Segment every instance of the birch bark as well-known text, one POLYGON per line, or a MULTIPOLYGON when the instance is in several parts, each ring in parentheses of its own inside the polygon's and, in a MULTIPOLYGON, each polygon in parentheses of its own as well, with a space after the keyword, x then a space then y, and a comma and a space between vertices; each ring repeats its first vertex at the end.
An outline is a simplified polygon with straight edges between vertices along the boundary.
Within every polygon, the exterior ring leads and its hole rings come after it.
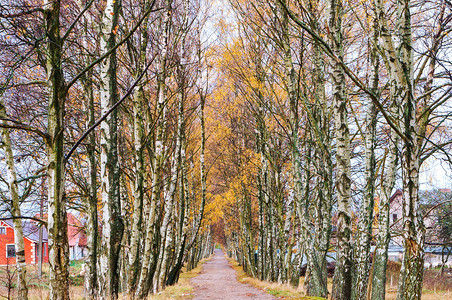
MULTIPOLYGON (((117 299, 119 290, 119 264, 120 246, 124 229, 124 225, 121 215, 120 180, 118 154, 118 139, 117 112, 115 109, 101 124, 101 157, 100 161, 101 169, 101 186, 103 207, 102 216, 102 234, 101 249, 99 257, 99 270, 100 272, 98 280, 99 296, 102 299, 117 299)), ((113 53, 102 62, 100 66, 100 102, 103 115, 118 101, 118 95, 116 81, 116 54, 114 50, 113 53)), ((100 46, 101 48, 101 53, 106 53, 114 47, 116 42, 116 27, 118 23, 118 18, 120 6, 120 1, 111 0, 107 0, 102 17, 100 46)))
POLYGON ((401 99, 403 138, 401 161, 402 165, 403 201, 403 223, 404 255, 400 275, 397 299, 420 299, 422 290, 424 245, 425 231, 422 218, 418 213, 418 199, 420 156, 420 140, 417 130, 416 101, 414 94, 413 67, 413 56, 411 26, 411 0, 398 1, 397 9, 398 38, 401 46, 396 49, 388 26, 388 22, 384 12, 383 2, 379 0, 374 0, 386 62, 392 80, 391 84, 395 94, 401 99))
MULTIPOLYGON (((136 283, 139 271, 140 243, 143 235, 142 230, 144 191, 144 185, 145 171, 144 158, 145 144, 144 146, 145 136, 143 110, 145 107, 145 96, 143 82, 138 87, 137 93, 133 96, 133 116, 134 158, 135 177, 134 184, 134 194, 132 220, 131 229, 130 248, 128 260, 128 273, 127 292, 131 297, 135 291, 136 283)), ((147 22, 147 18, 143 23, 143 27, 141 31, 140 39, 139 58, 137 69, 135 73, 136 77, 140 75, 145 66, 146 58, 146 51, 148 43, 147 22)), ((149 3, 145 0, 144 7, 147 11, 149 3)))
POLYGON ((410 0, 405 0, 398 3, 398 14, 401 25, 400 31, 401 35, 401 46, 400 65, 402 69, 404 77, 404 94, 402 100, 402 105, 403 131, 405 138, 403 145, 401 158, 402 166, 403 198, 403 224, 404 252, 397 296, 397 300, 408 299, 420 299, 422 291, 424 252, 425 230, 423 223, 423 217, 419 210, 419 200, 418 196, 419 186, 420 151, 419 144, 419 138, 417 134, 416 100, 414 96, 413 79, 413 51, 412 46, 410 0))
MULTIPOLYGON (((299 139, 299 125, 298 102, 297 80, 291 52, 289 32, 289 20, 288 15, 285 9, 281 7, 282 38, 282 45, 284 56, 285 75, 287 83, 287 91, 290 107, 290 125, 291 145, 292 167, 292 174, 294 182, 294 199, 297 203, 296 207, 301 208, 303 206, 302 201, 301 156, 300 158, 299 139)), ((303 218, 299 211, 298 215, 302 222, 306 222, 307 218, 303 218)))
MULTIPOLYGON (((381 300, 385 300, 386 272, 388 256, 388 250, 390 239, 389 217, 390 205, 390 199, 395 183, 398 161, 398 150, 399 138, 396 132, 392 129, 390 139, 389 152, 380 194, 379 212, 378 219, 378 234, 376 240, 376 248, 372 274, 372 286, 371 295, 372 299, 381 300)), ((397 99, 394 99, 392 111, 394 113, 398 113, 398 103, 397 99)))
MULTIPOLYGON (((98 221, 97 198, 97 179, 96 148, 96 136, 92 132, 87 138, 88 142, 86 146, 86 150, 88 162, 89 185, 89 191, 85 201, 86 212, 87 220, 86 225, 87 247, 87 254, 84 266, 84 293, 86 299, 95 299, 97 296, 97 261, 98 239, 98 221)), ((89 70, 81 79, 84 93, 86 100, 84 104, 87 115, 86 127, 89 128, 94 125, 95 121, 94 93, 93 80, 93 71, 89 70)), ((88 27, 92 25, 92 16, 85 16, 82 25, 85 36, 82 41, 83 46, 86 50, 92 48, 87 37, 88 35, 88 27)), ((82 0, 78 2, 79 9, 84 9, 85 4, 82 0)), ((85 54, 83 58, 89 58, 85 54)))
MULTIPOLYGON (((21 216, 22 216, 20 208, 20 200, 18 192, 18 187, 16 171, 14 163, 14 159, 9 129, 7 128, 1 128, 2 134, 1 146, 5 154, 5 158, 7 169, 8 183, 11 205, 11 214, 13 218, 13 224, 15 248, 17 274, 17 291, 18 289, 17 298, 20 299, 28 299, 28 291, 26 277, 26 271, 24 237, 21 216)), ((7 115, 5 105, 3 99, 0 98, 0 118, 6 119, 7 115)))
POLYGON ((177 138, 175 152, 173 155, 171 165, 171 176, 168 190, 165 191, 164 200, 164 205, 165 209, 164 216, 160 230, 160 235, 162 242, 159 253, 157 265, 158 264, 153 283, 154 285, 154 293, 155 293, 162 289, 165 285, 166 270, 168 262, 170 249, 172 242, 172 235, 168 229, 172 219, 175 197, 176 189, 178 181, 178 172, 182 148, 182 139, 184 135, 185 128, 184 105, 185 98, 183 85, 181 87, 178 96, 179 100, 178 103, 178 123, 177 138))
MULTIPOLYGON (((87 236, 87 250, 88 252, 85 264, 85 297, 93 299, 96 297, 97 289, 97 262, 98 240, 98 225, 97 192, 97 175, 96 152, 95 148, 96 142, 96 138, 94 133, 91 133, 88 138, 87 152, 88 160, 89 186, 89 193, 86 204, 87 208, 86 212, 87 216, 86 230, 87 236)), ((93 73, 89 72, 84 83, 85 87, 85 93, 87 97, 87 104, 88 118, 87 127, 89 128, 95 124, 95 115, 93 87, 91 83, 93 73)))
MULTIPOLYGON (((260 106, 259 111, 260 112, 257 116, 256 121, 258 125, 258 144, 257 146, 260 158, 261 166, 260 171, 257 177, 259 198, 259 231, 258 254, 258 275, 260 280, 264 280, 268 274, 267 269, 268 265, 264 263, 266 256, 267 249, 266 246, 266 208, 266 203, 268 203, 268 193, 266 189, 268 188, 268 165, 266 155, 266 135, 265 124, 263 118, 263 110, 260 106)), ((263 102, 262 96, 261 99, 263 102)))
MULTIPOLYGON (((336 267, 333 279, 333 284, 332 299, 351 299, 351 287, 352 279, 353 255, 351 243, 352 234, 351 217, 352 219, 350 202, 351 190, 350 165, 350 141, 348 123, 347 103, 345 89, 345 80, 344 71, 341 65, 338 61, 334 61, 332 78, 333 82, 333 96, 337 152, 336 153, 336 181, 337 203, 337 212, 338 216, 337 225, 336 267)), ((343 61, 342 17, 343 13, 342 0, 329 0, 327 3, 328 19, 328 24, 330 31, 331 48, 340 61, 343 61)))
MULTIPOLYGON (((325 63, 321 47, 317 41, 313 41, 314 62, 314 67, 312 71, 312 78, 314 86, 314 104, 305 103, 305 107, 309 120, 311 130, 314 136, 314 143, 318 146, 315 150, 315 160, 318 166, 316 174, 317 188, 315 195, 316 200, 313 205, 314 216, 314 232, 307 250, 313 252, 308 255, 308 268, 316 272, 310 277, 306 287, 308 295, 315 296, 327 297, 328 292, 327 288, 327 265, 326 256, 330 246, 331 232, 331 224, 333 195, 332 191, 333 179, 330 128, 330 119, 328 109, 328 102, 325 93, 325 72, 324 67, 325 63)), ((310 20, 310 27, 318 31, 320 30, 318 19, 320 15, 320 9, 318 1, 309 1, 308 8, 311 14, 315 17, 310 20)))
MULTIPOLYGON (((372 299, 385 299, 386 271, 390 238, 389 220, 390 200, 395 183, 397 171, 399 153, 398 149, 400 138, 395 131, 391 128, 391 134, 389 138, 389 149, 385 165, 384 175, 380 195, 378 222, 378 232, 376 244, 376 248, 372 274, 372 282, 371 293, 372 299)), ((398 88, 399 82, 396 72, 390 72, 390 82, 391 114, 396 117, 400 115, 399 110, 401 102, 401 96, 398 88)), ((385 20, 382 19, 382 3, 376 2, 376 23, 374 26, 374 31, 376 35, 380 35, 380 30, 384 30, 380 40, 386 44, 385 50, 392 46, 387 39, 388 35, 388 31, 385 20)))
POLYGON ((178 242, 176 242, 176 254, 174 259, 175 263, 170 272, 166 283, 168 285, 172 285, 177 281, 182 267, 183 259, 186 258, 186 244, 189 228, 190 206, 190 195, 186 162, 186 149, 185 132, 183 132, 182 140, 181 159, 181 170, 180 183, 179 202, 180 209, 179 218, 179 229, 178 236, 179 234, 178 242))
POLYGON ((150 286, 149 282, 154 275, 152 271, 153 266, 156 262, 151 258, 158 253, 151 253, 154 246, 155 231, 156 229, 155 223, 157 212, 157 205, 160 201, 161 187, 161 175, 165 154, 164 144, 166 120, 167 100, 167 89, 166 85, 167 77, 166 71, 167 66, 168 44, 170 29, 171 15, 171 0, 167 0, 163 14, 162 27, 162 41, 159 46, 160 52, 160 57, 157 81, 157 88, 158 92, 157 107, 158 118, 157 123, 155 149, 153 161, 152 190, 149 216, 147 221, 144 251, 143 253, 142 266, 135 296, 139 298, 146 297, 149 291, 150 286))
MULTIPOLYGON (((182 4, 182 9, 183 17, 181 31, 180 59, 177 72, 178 90, 178 126, 176 148, 176 152, 173 157, 172 168, 172 176, 170 184, 169 193, 166 197, 170 197, 165 199, 165 215, 161 229, 161 236, 166 237, 164 240, 164 252, 162 264, 157 285, 158 288, 163 288, 167 283, 167 277, 176 275, 177 268, 172 267, 170 272, 167 275, 167 267, 171 249, 176 250, 174 258, 178 265, 183 252, 183 247, 185 247, 185 241, 186 235, 180 231, 180 235, 176 234, 176 239, 179 239, 172 249, 172 234, 168 234, 166 228, 170 220, 173 208, 175 204, 175 194, 178 182, 180 193, 180 205, 184 206, 184 184, 183 180, 184 176, 185 152, 185 108, 184 103, 186 99, 186 89, 185 85, 186 75, 185 65, 187 61, 185 50, 186 44, 186 36, 188 32, 188 15, 189 1, 185 0, 182 4)), ((183 230, 184 214, 184 207, 179 210, 181 215, 174 217, 174 221, 181 225, 180 230, 183 230), (177 217, 181 218, 181 221, 177 220, 177 217)), ((174 280, 174 277, 169 280, 174 280)))
POLYGON ((47 144, 48 168, 47 166, 48 178, 48 228, 49 236, 48 240, 50 273, 49 278, 50 290, 49 299, 62 300, 69 299, 69 247, 67 231, 67 222, 65 189, 64 129, 65 98, 67 91, 65 86, 61 59, 63 42, 60 36, 60 0, 53 1, 46 0, 43 2, 45 23, 45 28, 47 40, 45 54, 46 61, 47 87, 49 93, 48 112, 48 130, 49 140, 47 144))
MULTIPOLYGON (((369 280, 369 269, 370 245, 372 238, 372 232, 375 189, 375 172, 376 162, 375 157, 376 135, 377 111, 376 107, 370 98, 367 103, 366 114, 366 118, 364 131, 365 151, 365 188, 359 216, 358 228, 355 251, 356 263, 353 293, 355 299, 365 300, 367 297, 367 288, 369 280)), ((378 41, 378 27, 376 22, 374 21, 371 41, 369 42, 371 51, 370 55, 371 75, 370 73, 371 91, 378 96, 379 66, 379 61, 377 45, 378 41)))

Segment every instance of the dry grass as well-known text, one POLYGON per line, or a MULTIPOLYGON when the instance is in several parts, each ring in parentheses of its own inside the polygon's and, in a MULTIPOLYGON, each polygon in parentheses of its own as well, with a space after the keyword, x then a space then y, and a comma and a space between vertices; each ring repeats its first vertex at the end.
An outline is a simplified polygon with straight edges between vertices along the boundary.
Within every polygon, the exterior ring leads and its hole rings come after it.
MULTIPOLYGON (((260 289, 281 299, 322 299, 324 298, 306 297, 301 283, 297 289, 291 286, 257 280, 248 276, 238 264, 235 260, 228 258, 229 261, 238 274, 238 281, 252 285, 260 289)), ((448 269, 442 277, 439 270, 427 270, 424 276, 424 280, 422 300, 435 300, 452 299, 452 270, 448 269)), ((198 267, 188 272, 184 269, 180 276, 179 282, 175 286, 170 286, 158 294, 150 296, 148 300, 175 299, 192 299, 193 288, 190 284, 190 278, 197 276, 201 271, 203 263, 210 259, 204 259, 198 265, 198 267)), ((48 266, 46 263, 43 267, 43 276, 41 280, 37 276, 37 266, 27 266, 27 272, 30 300, 47 299, 49 294, 48 285, 48 266)), ((397 291, 398 276, 400 269, 400 263, 388 262, 386 297, 389 300, 396 299, 397 291)), ((71 284, 70 289, 71 299, 84 299, 83 295, 82 276, 80 276, 80 265, 72 266, 70 272, 71 284)), ((13 275, 14 268, 10 269, 8 273, 5 267, 0 267, 0 298, 6 298, 8 291, 7 286, 8 276, 13 275)), ((328 288, 331 292, 332 285, 331 278, 328 278, 328 288)), ((9 279, 15 287, 16 280, 15 276, 9 279)), ((12 290, 13 294, 9 297, 14 298, 16 290, 12 290)), ((304 282, 304 277, 300 277, 300 283, 304 282)), ((120 299, 126 299, 124 296, 120 299)))
MULTIPOLYGON (((46 287, 42 287, 40 288, 33 288, 29 290, 29 300, 35 300, 48 299, 49 297, 49 289, 46 287)), ((83 286, 70 286, 70 299, 77 300, 81 300, 85 299, 84 297, 84 293, 83 286)))
POLYGON ((231 264, 235 271, 236 270, 239 282, 246 283, 256 287, 264 291, 269 294, 273 295, 281 299, 297 299, 310 300, 325 299, 318 297, 310 297, 306 296, 305 292, 301 284, 298 288, 296 288, 288 284, 280 284, 271 282, 263 281, 253 278, 249 276, 244 272, 242 267, 238 265, 236 261, 232 259, 227 257, 228 260, 231 264))
POLYGON ((202 271, 202 266, 205 262, 210 260, 212 258, 207 258, 209 259, 204 259, 199 262, 197 267, 187 272, 185 267, 180 275, 179 280, 175 285, 166 287, 163 291, 158 293, 159 294, 149 296, 147 300, 152 300, 175 299, 190 299, 194 296, 192 295, 193 291, 193 288, 190 283, 190 279, 198 275, 202 271))
MULTIPOLYGON (((323 299, 325 298, 313 297, 306 297, 302 284, 304 281, 304 277, 300 277, 300 286, 296 288, 286 284, 273 283, 259 280, 248 276, 234 259, 228 258, 228 260, 236 271, 240 282, 247 283, 252 285, 268 293, 283 299, 323 299)), ((424 276, 424 280, 422 296, 422 300, 437 300, 452 299, 452 275, 448 275, 445 271, 445 275, 441 276, 438 270, 427 270, 424 276)), ((397 295, 398 276, 400 271, 400 263, 390 262, 388 264, 386 295, 386 300, 395 300, 397 295)), ((332 279, 328 277, 328 289, 331 293, 332 287, 332 279)), ((451 273, 452 273, 452 270, 447 270, 451 273)))
MULTIPOLYGON (((43 264, 42 273, 42 278, 37 277, 38 271, 37 265, 27 265, 27 279, 29 299, 32 300, 48 299, 49 291, 48 279, 49 269, 49 264, 43 264)), ((13 288, 9 297, 13 299, 16 297, 16 292, 15 288, 17 279, 15 271, 15 266, 0 267, 0 298, 8 298, 8 285, 11 285, 13 288)), ((79 263, 75 266, 70 267, 70 293, 71 299, 77 300, 80 299, 84 299, 83 294, 83 277, 79 275, 81 268, 79 263)))
MULTIPOLYGON (((210 259, 204 259, 198 263, 198 267, 188 272, 184 267, 177 284, 168 287, 163 291, 155 295, 150 296, 148 300, 175 299, 191 299, 192 297, 193 288, 190 284, 190 278, 197 276, 201 271, 203 263, 210 259)), ((37 276, 37 266, 31 265, 27 266, 27 273, 29 293, 29 299, 32 300, 48 299, 49 293, 48 278, 49 268, 48 264, 43 264, 43 275, 40 280, 37 276)), ((83 277, 80 273, 81 269, 81 264, 76 264, 70 267, 70 295, 71 299, 78 300, 84 299, 83 282, 83 277)), ((8 270, 4 267, 0 267, 0 298, 4 298, 8 299, 8 281, 14 287, 17 279, 14 272, 15 266, 10 266, 8 270)), ((16 293, 14 288, 10 291, 9 298, 15 299, 16 293)), ((120 296, 120 299, 127 299, 127 296, 120 296)))
MULTIPOLYGON (((430 290, 426 290, 424 289, 422 293, 421 299, 424 300, 439 300, 452 299, 452 292, 448 291, 444 292, 435 292, 430 290)), ((393 290, 387 290, 386 297, 387 300, 395 300, 397 297, 397 293, 396 289, 391 289, 393 290)))
MULTIPOLYGON (((452 274, 451 276, 452 270, 450 269, 445 271, 442 276, 439 269, 429 269, 424 272, 423 289, 421 298, 427 300, 435 300, 452 299, 452 274)), ((399 275, 400 271, 401 263, 396 262, 388 261, 387 272, 386 299, 391 300, 396 299, 397 293, 397 288, 399 275)))

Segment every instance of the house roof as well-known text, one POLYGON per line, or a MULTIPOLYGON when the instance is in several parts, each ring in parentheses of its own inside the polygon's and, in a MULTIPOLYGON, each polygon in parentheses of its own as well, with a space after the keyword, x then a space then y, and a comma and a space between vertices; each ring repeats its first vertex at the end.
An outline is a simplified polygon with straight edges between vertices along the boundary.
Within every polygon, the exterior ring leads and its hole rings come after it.
POLYGON ((402 191, 401 189, 397 189, 395 193, 390 197, 389 202, 390 203, 392 203, 398 196, 402 195, 402 191))
MULTIPOLYGON (((24 237, 34 242, 39 242, 39 226, 35 223, 37 222, 29 221, 22 221, 22 224, 24 237)), ((43 227, 42 225, 43 231, 43 242, 47 242, 48 240, 48 234, 47 230, 44 225, 43 227)), ((3 220, 6 224, 12 228, 14 228, 13 219, 6 219, 8 220, 3 220)))
MULTIPOLYGON (((68 234, 69 246, 72 247, 77 245, 83 247, 87 246, 87 240, 85 231, 83 223, 75 216, 72 213, 68 212, 67 214, 68 230, 68 234)), ((44 214, 43 218, 47 218, 47 214, 44 214)))
POLYGON ((68 225, 68 232, 69 246, 87 246, 87 240, 86 235, 83 224, 71 213, 67 213, 68 225))
MULTIPOLYGON (((87 240, 86 235, 83 224, 71 213, 67 213, 68 223, 68 231, 69 247, 78 245, 83 247, 87 245, 87 240)), ((22 221, 24 237, 34 242, 39 242, 39 227, 35 221, 22 221)), ((43 225, 43 241, 46 242, 48 241, 48 234, 47 229, 43 225)), ((14 228, 13 219, 6 219, 8 220, 3 220, 9 227, 14 228)))

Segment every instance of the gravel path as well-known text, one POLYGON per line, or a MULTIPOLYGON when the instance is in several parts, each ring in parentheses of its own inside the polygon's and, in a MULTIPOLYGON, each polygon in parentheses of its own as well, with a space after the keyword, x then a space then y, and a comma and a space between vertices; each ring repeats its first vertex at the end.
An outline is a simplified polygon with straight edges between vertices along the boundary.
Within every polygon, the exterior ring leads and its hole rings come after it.
POLYGON ((211 260, 204 263, 202 271, 198 276, 191 279, 191 283, 194 288, 194 299, 275 299, 274 297, 258 289, 247 284, 238 283, 235 270, 231 266, 226 259, 221 249, 215 249, 214 255, 211 260))

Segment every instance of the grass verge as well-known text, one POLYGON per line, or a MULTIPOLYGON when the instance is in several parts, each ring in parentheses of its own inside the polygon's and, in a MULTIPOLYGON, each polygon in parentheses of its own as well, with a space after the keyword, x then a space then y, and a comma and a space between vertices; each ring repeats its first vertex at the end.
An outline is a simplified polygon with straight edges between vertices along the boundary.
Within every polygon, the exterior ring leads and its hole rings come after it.
POLYGON ((314 300, 321 300, 326 299, 319 297, 311 297, 305 296, 305 293, 302 287, 300 286, 296 288, 288 284, 281 284, 258 280, 249 276, 244 272, 242 267, 234 260, 232 258, 226 257, 229 262, 237 273, 237 277, 239 282, 246 283, 251 285, 266 292, 267 293, 279 298, 280 299, 291 299, 314 300))
MULTIPOLYGON (((435 300, 452 299, 452 269, 448 269, 441 275, 440 269, 429 269, 425 270, 423 283, 423 287, 421 299, 424 300, 435 300)), ((387 269, 386 300, 396 300, 397 294, 398 280, 401 266, 401 262, 388 261, 387 269)))
MULTIPOLYGON (((301 284, 297 289, 287 284, 281 284, 263 281, 248 276, 238 264, 235 260, 227 257, 233 268, 236 270, 239 282, 248 283, 264 291, 281 299, 290 299, 317 300, 323 299, 325 298, 315 297, 311 297, 305 296, 305 292, 301 284)), ((426 270, 424 277, 424 281, 422 295, 422 300, 435 300, 452 299, 452 290, 451 288, 452 276, 449 269, 444 275, 440 275, 440 270, 426 270)), ((390 262, 388 264, 387 276, 386 295, 386 300, 395 300, 397 295, 397 282, 400 269, 400 263, 390 262)), ((332 279, 328 277, 328 289, 331 293, 332 285, 332 279)), ((300 283, 304 282, 304 277, 300 277, 300 283)))
POLYGON ((200 273, 202 269, 202 265, 207 261, 212 258, 208 258, 200 261, 195 269, 187 272, 185 267, 182 269, 182 273, 180 274, 179 281, 175 285, 166 287, 165 289, 157 294, 149 296, 147 300, 152 300, 175 299, 192 299, 193 295, 193 288, 190 283, 190 279, 196 276, 200 273))

